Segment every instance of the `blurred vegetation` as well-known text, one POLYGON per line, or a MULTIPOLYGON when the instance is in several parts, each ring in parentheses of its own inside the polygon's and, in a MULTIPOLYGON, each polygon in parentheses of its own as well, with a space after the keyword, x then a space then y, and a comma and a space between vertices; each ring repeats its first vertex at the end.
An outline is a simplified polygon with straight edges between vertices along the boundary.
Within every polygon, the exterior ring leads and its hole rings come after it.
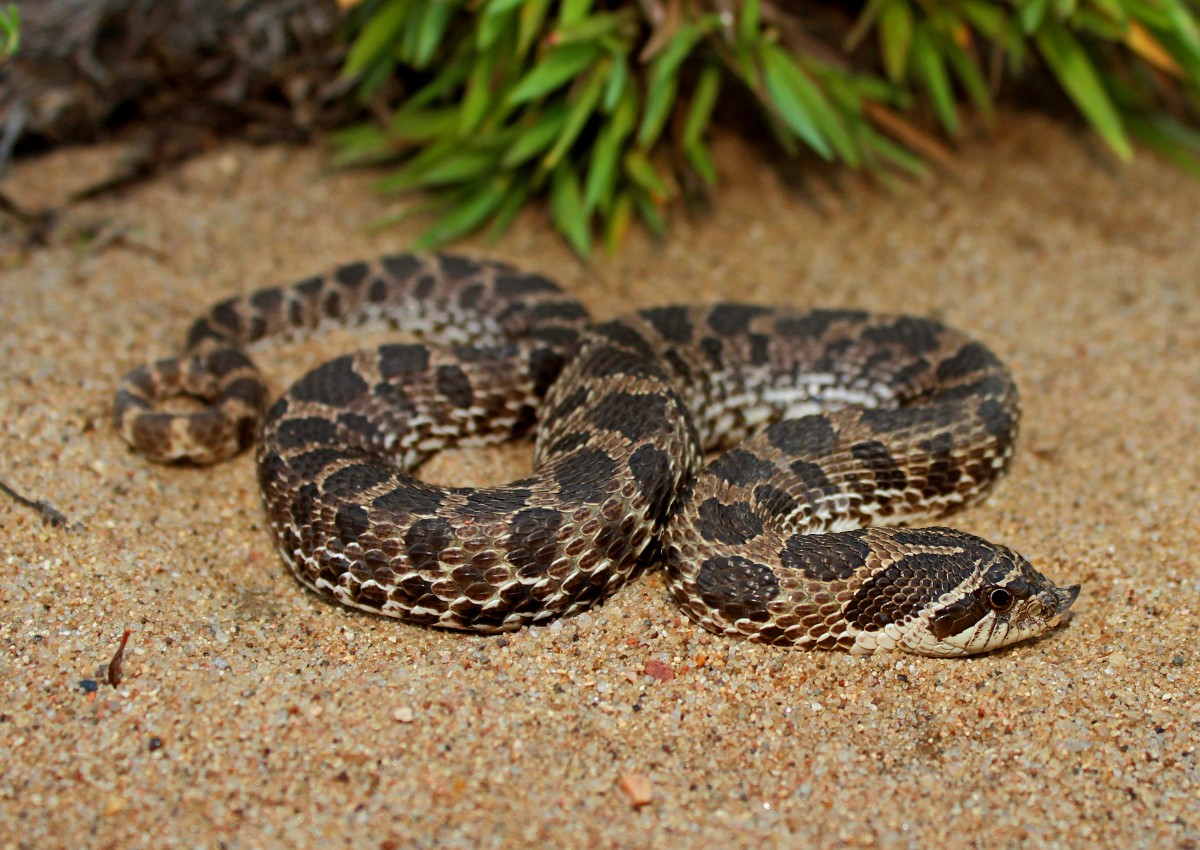
POLYGON ((718 182, 707 136, 719 100, 753 102, 784 152, 811 151, 824 160, 881 175, 922 174, 947 152, 936 134, 953 139, 964 131, 964 116, 992 124, 997 96, 1006 82, 1039 72, 1056 83, 1117 158, 1129 160, 1134 137, 1200 174, 1200 134, 1192 128, 1200 100, 1200 35, 1193 0, 870 0, 860 3, 807 0, 647 0, 601 3, 590 0, 345 0, 352 42, 345 66, 366 103, 398 78, 406 95, 396 103, 373 104, 381 120, 345 128, 335 137, 338 165, 397 163, 378 185, 384 193, 426 189, 437 218, 417 247, 437 247, 485 226, 498 235, 530 199, 548 197, 553 223, 579 254, 586 257, 598 233, 612 251, 636 216, 655 233, 664 231, 667 206, 718 182))
POLYGON ((14 4, 9 4, 6 8, 0 10, 0 61, 9 57, 17 51, 20 41, 20 18, 19 11, 14 4))

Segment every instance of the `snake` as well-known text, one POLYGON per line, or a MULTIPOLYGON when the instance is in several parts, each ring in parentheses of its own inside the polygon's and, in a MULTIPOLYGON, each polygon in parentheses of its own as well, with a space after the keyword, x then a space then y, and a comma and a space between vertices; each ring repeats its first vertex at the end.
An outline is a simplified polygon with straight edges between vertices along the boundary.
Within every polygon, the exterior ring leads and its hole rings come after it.
POLYGON ((796 648, 959 656, 984 652, 1044 634, 1059 624, 1081 588, 1058 588, 1015 551, 956 529, 918 526, 975 503, 992 489, 1013 458, 1020 408, 1015 381, 1004 363, 981 343, 933 319, 842 309, 793 310, 741 303, 657 306, 601 323, 551 279, 495 261, 444 254, 401 254, 341 266, 325 274, 225 299, 193 322, 181 355, 134 369, 117 385, 114 426, 137 453, 160 463, 211 464, 255 445, 258 484, 276 548, 301 584, 345 605, 423 625, 493 633, 576 614, 611 596, 653 564, 665 566, 668 590, 682 612, 710 632, 796 648), (263 340, 294 339, 330 326, 395 328, 408 339, 335 357, 306 373, 274 401, 250 354, 263 340), (498 487, 435 486, 413 475, 428 457, 449 447, 492 444, 532 434, 534 441, 532 474, 498 487), (170 404, 179 395, 192 399, 192 410, 170 404))

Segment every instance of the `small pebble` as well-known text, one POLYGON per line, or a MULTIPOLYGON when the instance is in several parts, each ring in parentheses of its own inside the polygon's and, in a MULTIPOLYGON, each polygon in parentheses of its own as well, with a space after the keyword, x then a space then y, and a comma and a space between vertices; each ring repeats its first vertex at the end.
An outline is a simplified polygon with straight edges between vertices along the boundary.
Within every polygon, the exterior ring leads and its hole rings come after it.
POLYGON ((392 715, 394 720, 401 723, 409 723, 413 722, 415 716, 413 711, 410 707, 402 706, 395 709, 392 715))
POLYGON ((644 668, 644 673, 648 676, 657 681, 669 681, 675 678, 675 671, 670 665, 660 661, 651 659, 646 662, 644 668))
POLYGON ((641 807, 650 803, 654 797, 650 779, 642 774, 632 773, 624 776, 620 782, 621 789, 628 795, 633 806, 641 807))

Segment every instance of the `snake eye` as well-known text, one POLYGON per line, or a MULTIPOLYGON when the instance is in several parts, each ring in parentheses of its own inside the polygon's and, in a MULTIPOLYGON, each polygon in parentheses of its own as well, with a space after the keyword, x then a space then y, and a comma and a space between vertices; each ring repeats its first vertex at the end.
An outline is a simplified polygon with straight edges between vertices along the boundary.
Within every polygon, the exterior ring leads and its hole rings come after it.
POLYGON ((1012 606, 1014 599, 1013 594, 1004 588, 996 587, 990 590, 987 594, 987 600, 989 607, 998 613, 1003 613, 1008 610, 1012 606))

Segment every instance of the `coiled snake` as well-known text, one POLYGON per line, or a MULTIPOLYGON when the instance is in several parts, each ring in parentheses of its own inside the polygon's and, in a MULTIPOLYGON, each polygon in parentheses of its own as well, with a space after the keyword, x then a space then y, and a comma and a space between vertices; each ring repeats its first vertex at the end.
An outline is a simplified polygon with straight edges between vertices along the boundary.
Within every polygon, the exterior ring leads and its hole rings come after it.
POLYGON ((345 266, 328 275, 218 303, 190 329, 184 357, 137 369, 123 379, 115 399, 115 425, 133 447, 151 460, 215 463, 257 440, 258 479, 277 548, 302 583, 347 605, 428 625, 494 632, 577 612, 616 592, 647 559, 663 560, 677 604, 707 630, 802 648, 843 648, 859 654, 894 649, 944 657, 985 651, 1040 634, 1058 624, 1080 588, 1058 589, 1014 551, 948 528, 882 527, 938 518, 983 496, 1008 464, 1017 430, 1018 399, 1009 371, 987 348, 932 320, 844 311, 783 312, 742 304, 648 309, 615 321, 592 325, 583 306, 550 281, 495 262, 404 255, 345 266), (337 358, 304 375, 266 413, 267 389, 244 349, 256 341, 330 323, 388 322, 435 344, 394 344, 337 358), (537 418, 534 474, 504 486, 478 489, 433 487, 409 475, 430 454, 449 445, 503 441, 528 430, 537 418), (179 393, 201 398, 208 407, 194 414, 159 410, 161 401, 179 393), (725 452, 702 470, 705 453, 725 452))

